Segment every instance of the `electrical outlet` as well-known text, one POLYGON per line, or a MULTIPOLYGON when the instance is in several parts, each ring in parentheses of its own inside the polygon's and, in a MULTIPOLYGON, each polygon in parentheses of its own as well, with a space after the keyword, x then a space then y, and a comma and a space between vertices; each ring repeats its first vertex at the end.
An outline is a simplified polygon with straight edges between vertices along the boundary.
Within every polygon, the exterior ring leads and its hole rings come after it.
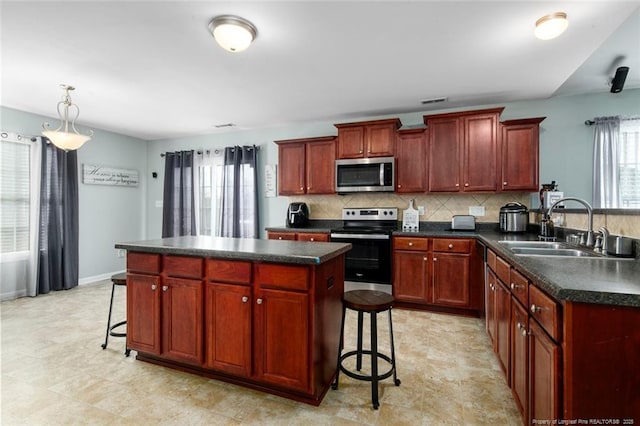
POLYGON ((158 208, 162 208, 163 206, 163 201, 161 200, 156 200, 155 203, 155 207, 158 208))
POLYGON ((126 253, 126 250, 120 249, 118 249, 117 253, 117 257, 120 258, 124 258, 126 253))
POLYGON ((470 206, 469 209, 469 214, 474 216, 476 217, 480 217, 485 216, 485 207, 483 206, 470 206))
POLYGON ((418 206, 418 209, 419 215, 424 215, 425 213, 425 207, 423 206, 418 206))

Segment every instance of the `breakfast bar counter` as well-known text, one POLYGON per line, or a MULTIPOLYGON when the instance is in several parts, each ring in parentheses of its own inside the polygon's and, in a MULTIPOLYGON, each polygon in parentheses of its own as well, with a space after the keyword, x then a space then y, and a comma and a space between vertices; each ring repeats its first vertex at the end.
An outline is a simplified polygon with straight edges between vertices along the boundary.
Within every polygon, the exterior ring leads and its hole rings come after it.
POLYGON ((335 375, 339 344, 342 295, 344 291, 344 253, 351 248, 349 244, 323 243, 187 236, 117 244, 115 248, 127 250, 127 348, 137 351, 137 359, 256 389, 314 405, 320 404, 335 375))

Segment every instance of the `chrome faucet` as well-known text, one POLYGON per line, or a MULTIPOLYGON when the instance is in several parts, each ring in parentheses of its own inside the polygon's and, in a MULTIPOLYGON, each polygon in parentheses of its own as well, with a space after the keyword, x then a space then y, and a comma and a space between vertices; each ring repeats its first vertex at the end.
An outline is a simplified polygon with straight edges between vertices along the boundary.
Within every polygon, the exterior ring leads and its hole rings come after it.
POLYGON ((552 211, 556 205, 564 201, 574 201, 579 203, 585 206, 587 210, 588 214, 588 227, 587 236, 585 244, 586 246, 593 247, 595 243, 594 239, 593 224, 593 210, 590 204, 585 200, 573 197, 565 197, 567 198, 562 198, 554 202, 549 208, 547 212, 547 217, 551 218, 552 211))
POLYGON ((601 252, 606 253, 608 248, 608 244, 607 242, 610 234, 607 228, 606 227, 602 227, 599 229, 602 235, 602 239, 601 252))

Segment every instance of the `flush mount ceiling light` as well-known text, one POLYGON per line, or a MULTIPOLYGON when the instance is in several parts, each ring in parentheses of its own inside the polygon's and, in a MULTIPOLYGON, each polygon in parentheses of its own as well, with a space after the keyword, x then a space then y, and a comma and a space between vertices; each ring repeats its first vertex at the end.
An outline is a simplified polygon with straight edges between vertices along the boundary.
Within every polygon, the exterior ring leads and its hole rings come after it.
POLYGON ((534 33, 537 38, 543 40, 549 40, 557 37, 565 31, 568 26, 567 14, 563 12, 557 12, 555 13, 549 14, 542 17, 536 21, 534 33))
POLYGON ((217 43, 224 49, 230 52, 240 52, 248 48, 257 35, 257 29, 252 23, 242 18, 231 15, 223 15, 214 18, 209 24, 209 29, 217 43))
POLYGON ((60 124, 55 130, 50 130, 50 124, 47 122, 43 123, 43 130, 42 135, 46 137, 57 147, 66 151, 71 150, 75 150, 79 148, 90 139, 94 132, 90 130, 88 135, 81 134, 75 127, 75 121, 79 115, 79 107, 72 102, 69 92, 76 89, 70 85, 62 84, 59 86, 65 91, 61 101, 57 105, 57 109, 60 120, 60 124), (75 116, 69 121, 69 108, 75 108, 75 116))

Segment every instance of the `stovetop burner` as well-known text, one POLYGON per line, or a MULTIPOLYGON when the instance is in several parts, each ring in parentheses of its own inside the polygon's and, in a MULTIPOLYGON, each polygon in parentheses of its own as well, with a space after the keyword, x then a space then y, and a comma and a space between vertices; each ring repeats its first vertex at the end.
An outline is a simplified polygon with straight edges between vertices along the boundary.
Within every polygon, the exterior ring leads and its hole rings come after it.
POLYGON ((390 233, 397 229, 398 208, 344 208, 342 212, 343 226, 338 228, 332 229, 332 232, 347 232, 368 233, 372 234, 377 233, 390 233))

